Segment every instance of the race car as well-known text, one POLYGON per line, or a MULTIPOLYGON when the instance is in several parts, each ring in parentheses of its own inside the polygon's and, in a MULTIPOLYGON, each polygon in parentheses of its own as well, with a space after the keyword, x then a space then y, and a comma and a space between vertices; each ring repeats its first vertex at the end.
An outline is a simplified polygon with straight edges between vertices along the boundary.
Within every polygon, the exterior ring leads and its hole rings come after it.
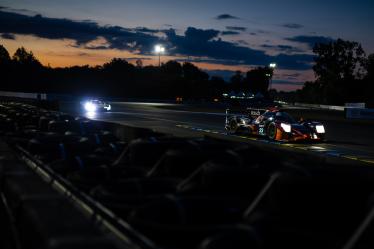
POLYGON ((109 111, 111 110, 111 106, 110 104, 96 99, 91 99, 93 100, 89 100, 81 102, 81 104, 86 112, 96 112, 105 111, 109 111))
POLYGON ((226 110, 226 114, 225 129, 232 134, 239 134, 237 133, 264 136, 271 140, 292 142, 297 141, 323 141, 325 138, 325 128, 323 124, 319 122, 307 120, 301 120, 298 122, 291 116, 287 113, 276 108, 264 110, 247 108, 247 114, 243 115, 230 115, 229 110, 226 110))

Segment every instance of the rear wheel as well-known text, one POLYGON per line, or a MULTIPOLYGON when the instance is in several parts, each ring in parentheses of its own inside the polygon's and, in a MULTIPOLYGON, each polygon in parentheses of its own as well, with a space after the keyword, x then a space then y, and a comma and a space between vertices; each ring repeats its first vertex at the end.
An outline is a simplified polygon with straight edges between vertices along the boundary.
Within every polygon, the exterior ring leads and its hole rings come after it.
POLYGON ((267 131, 267 135, 270 140, 274 140, 276 139, 277 131, 276 125, 274 123, 270 123, 268 126, 267 131))

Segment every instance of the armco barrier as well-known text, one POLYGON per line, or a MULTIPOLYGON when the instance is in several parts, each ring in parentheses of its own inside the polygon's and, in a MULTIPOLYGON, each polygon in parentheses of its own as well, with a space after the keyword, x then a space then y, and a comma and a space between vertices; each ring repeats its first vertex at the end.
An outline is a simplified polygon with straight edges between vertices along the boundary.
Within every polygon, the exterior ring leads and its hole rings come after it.
POLYGON ((374 120, 374 109, 355 108, 354 108, 346 108, 345 110, 346 114, 346 118, 351 119, 367 119, 374 120))
POLYGON ((16 92, 0 91, 0 96, 5 97, 21 98, 26 99, 33 99, 46 100, 47 98, 47 94, 43 93, 32 93, 16 92))
POLYGON ((346 108, 354 108, 365 109, 366 105, 365 103, 345 103, 345 106, 324 105, 319 104, 315 104, 297 103, 297 102, 293 105, 303 107, 314 109, 322 109, 329 110, 344 111, 345 109, 346 108))
POLYGON ((313 104, 297 103, 295 103, 294 106, 307 107, 305 108, 318 109, 333 110, 340 111, 344 111, 345 106, 337 106, 327 105, 313 104))

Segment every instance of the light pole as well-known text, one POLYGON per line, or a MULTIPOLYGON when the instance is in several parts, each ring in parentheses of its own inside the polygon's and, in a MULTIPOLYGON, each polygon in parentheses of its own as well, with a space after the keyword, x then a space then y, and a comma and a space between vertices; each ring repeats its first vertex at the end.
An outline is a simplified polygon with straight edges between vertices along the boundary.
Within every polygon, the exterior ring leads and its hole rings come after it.
POLYGON ((155 52, 158 54, 159 58, 159 68, 161 65, 161 54, 165 52, 165 47, 163 47, 163 46, 159 44, 155 46, 155 52))
POLYGON ((273 76, 274 71, 277 66, 277 64, 275 63, 271 63, 270 62, 269 67, 272 71, 270 75, 270 79, 269 90, 270 90, 272 86, 273 76))

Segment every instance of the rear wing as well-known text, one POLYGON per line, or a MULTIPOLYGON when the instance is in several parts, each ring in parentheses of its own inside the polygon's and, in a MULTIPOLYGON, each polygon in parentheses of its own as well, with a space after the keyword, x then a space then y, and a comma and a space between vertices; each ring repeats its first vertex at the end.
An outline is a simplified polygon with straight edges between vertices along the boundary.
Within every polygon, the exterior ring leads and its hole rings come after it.
POLYGON ((230 109, 226 109, 226 117, 230 116, 228 115, 235 116, 242 115, 246 115, 252 119, 254 119, 263 114, 267 111, 268 111, 268 109, 250 108, 246 108, 245 112, 241 114, 238 114, 230 113, 230 109))
POLYGON ((248 115, 253 119, 254 119, 263 114, 268 110, 266 109, 251 108, 247 108, 246 110, 248 115))

